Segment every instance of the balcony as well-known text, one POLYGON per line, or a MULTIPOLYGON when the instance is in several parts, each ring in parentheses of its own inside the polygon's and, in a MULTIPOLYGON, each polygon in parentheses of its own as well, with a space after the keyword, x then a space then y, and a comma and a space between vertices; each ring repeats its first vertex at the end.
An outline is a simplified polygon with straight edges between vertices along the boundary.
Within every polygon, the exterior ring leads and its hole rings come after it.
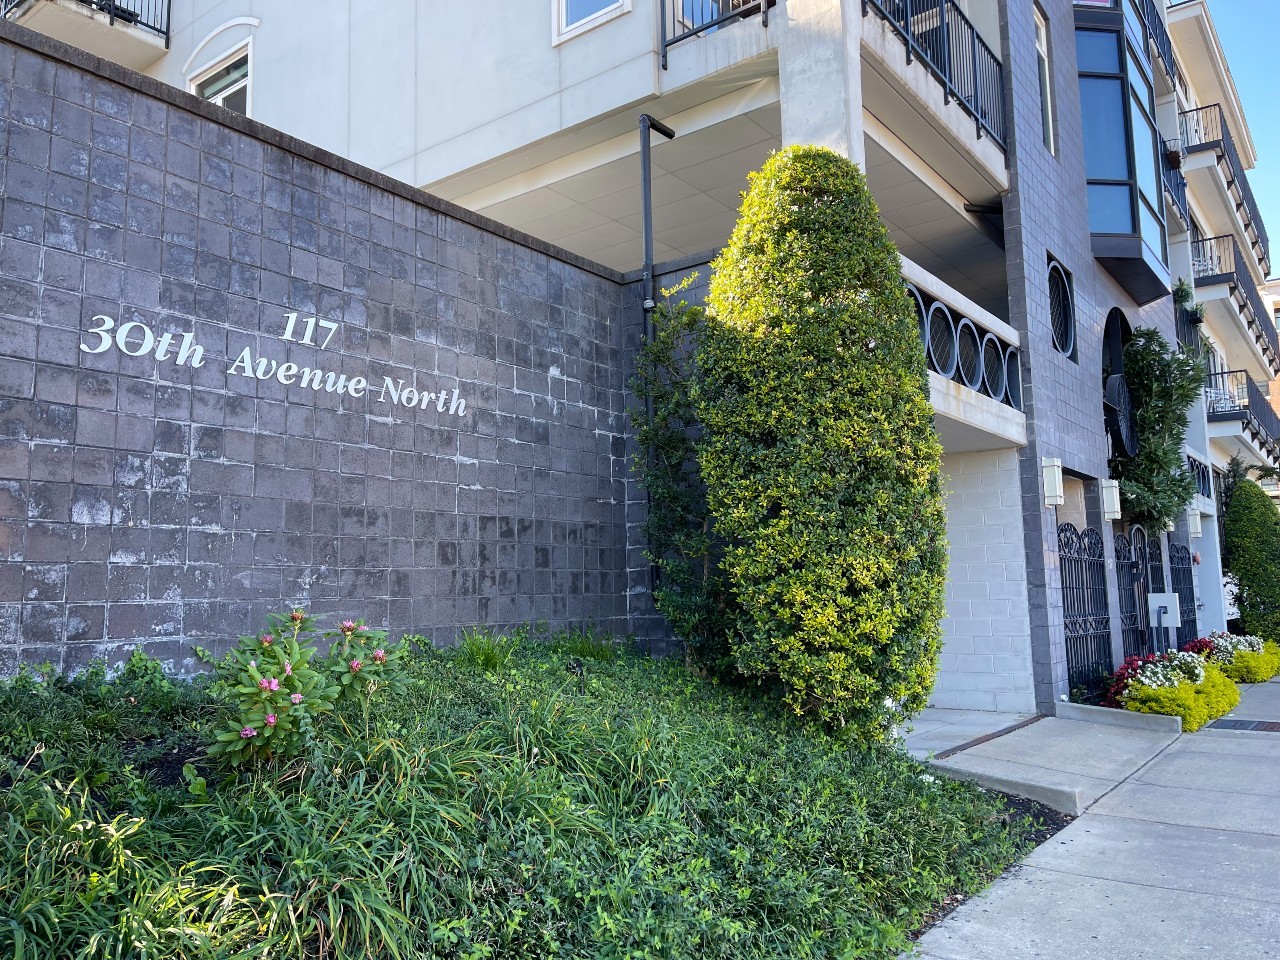
POLYGON ((1175 326, 1178 345, 1186 352, 1199 356, 1203 355, 1205 350, 1204 339, 1201 332, 1202 317, 1194 316, 1182 306, 1175 305, 1175 326))
POLYGON ((1212 472, 1210 465, 1196 457, 1187 454, 1186 460, 1188 468, 1195 480, 1197 495, 1211 502, 1214 500, 1212 472))
POLYGON ((1006 448, 1026 444, 1026 421, 1021 411, 1022 393, 1018 335, 1015 330, 907 258, 902 258, 902 275, 920 327, 929 373, 931 400, 935 409, 935 421, 945 450, 951 452, 1006 448))
POLYGON ((1280 347, 1273 318, 1267 309, 1235 237, 1226 235, 1192 242, 1192 262, 1197 296, 1206 306, 1206 310, 1213 309, 1215 318, 1225 323, 1228 331, 1236 331, 1245 347, 1244 357, 1228 346, 1228 354, 1233 360, 1251 358, 1259 365, 1259 374, 1280 375, 1280 347))
MULTIPOLYGON (((1160 153, 1160 163, 1164 190, 1170 209, 1181 221, 1183 230, 1190 228, 1190 220, 1186 178, 1181 169, 1181 142, 1176 140, 1166 140, 1160 153), (1179 166, 1175 168, 1172 158, 1178 158, 1179 166)), ((1172 218, 1168 218, 1168 223, 1172 227, 1172 218)))
POLYGON ((713 33, 728 24, 753 16, 761 16, 761 27, 768 28, 769 10, 776 5, 776 0, 662 0, 660 13, 661 29, 661 65, 664 70, 668 69, 668 51, 673 46, 693 38, 713 33))
POLYGON ((135 70, 143 70, 155 64, 165 53, 169 46, 171 0, 31 0, 0 0, 0 15, 21 25, 135 70))
POLYGON ((1206 381, 1205 394, 1211 438, 1226 442, 1230 453, 1244 455, 1261 465, 1280 466, 1280 420, 1262 389, 1243 369, 1210 374, 1206 381))
POLYGON ((1172 42, 1161 13, 1164 4, 1155 0, 1139 0, 1148 37, 1162 65, 1171 91, 1186 86, 1173 53, 1172 42))
POLYGON ((1215 187, 1225 200, 1260 265, 1263 277, 1270 272, 1269 241, 1262 218, 1221 105, 1214 104, 1181 113, 1180 124, 1184 148, 1187 153, 1186 174, 1189 178, 1200 170, 1215 178, 1215 187))
POLYGON ((956 101, 973 120, 978 139, 988 135, 1003 148, 1006 137, 1002 64, 953 0, 863 0, 864 16, 872 9, 891 27, 905 46, 908 64, 917 58, 942 87, 945 102, 956 101))

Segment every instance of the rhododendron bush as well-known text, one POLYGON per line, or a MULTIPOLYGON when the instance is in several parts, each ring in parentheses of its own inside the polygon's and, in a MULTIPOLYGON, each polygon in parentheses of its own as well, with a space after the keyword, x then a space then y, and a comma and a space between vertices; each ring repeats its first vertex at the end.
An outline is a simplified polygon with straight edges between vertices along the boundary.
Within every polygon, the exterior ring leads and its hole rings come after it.
POLYGON ((269 630, 259 636, 240 636, 237 646, 220 661, 212 661, 205 650, 199 652, 215 666, 219 686, 237 706, 233 717, 210 748, 210 754, 238 763, 253 759, 298 756, 314 731, 316 720, 347 698, 359 701, 366 707, 390 684, 397 683, 396 661, 401 653, 400 647, 387 645, 385 631, 369 629, 362 621, 343 620, 335 629, 322 630, 317 619, 298 608, 288 614, 269 614, 269 630), (328 656, 318 661, 318 642, 329 642, 328 656))

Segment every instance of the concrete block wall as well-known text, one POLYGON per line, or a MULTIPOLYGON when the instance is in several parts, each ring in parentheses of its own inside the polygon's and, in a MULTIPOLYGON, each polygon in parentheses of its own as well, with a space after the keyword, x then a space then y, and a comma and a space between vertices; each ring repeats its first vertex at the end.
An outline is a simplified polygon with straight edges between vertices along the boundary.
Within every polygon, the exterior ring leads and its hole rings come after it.
POLYGON ((266 613, 295 604, 449 642, 464 625, 546 620, 559 624, 588 622, 627 632, 623 277, 155 82, 0 20, 0 658, 0 673, 22 659, 73 668, 140 643, 181 669, 194 642, 215 649, 262 624, 266 613), (288 366, 326 370, 334 389, 305 386, 288 366))
POLYGON ((950 555, 940 671, 930 705, 943 708, 1035 713, 1035 706, 1025 552, 1020 504, 1021 496, 1017 450, 1003 450, 944 455, 947 526, 950 555))

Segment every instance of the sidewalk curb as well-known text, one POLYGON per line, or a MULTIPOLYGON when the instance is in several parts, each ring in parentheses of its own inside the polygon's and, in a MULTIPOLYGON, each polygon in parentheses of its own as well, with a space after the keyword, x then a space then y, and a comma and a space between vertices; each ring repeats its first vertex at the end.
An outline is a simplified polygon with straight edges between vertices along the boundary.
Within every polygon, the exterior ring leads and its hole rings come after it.
POLYGON ((1086 802, 1081 788, 1052 787, 1044 784, 974 772, 931 761, 928 766, 951 779, 973 782, 983 787, 1035 800, 1060 812, 1076 817, 1085 812, 1086 802))
POLYGON ((1182 733, 1182 718, 1155 714, 1144 714, 1126 710, 1071 703, 1058 702, 1054 704, 1054 716, 1061 719, 1088 722, 1105 725, 1145 730, 1169 734, 1178 735, 1182 733))

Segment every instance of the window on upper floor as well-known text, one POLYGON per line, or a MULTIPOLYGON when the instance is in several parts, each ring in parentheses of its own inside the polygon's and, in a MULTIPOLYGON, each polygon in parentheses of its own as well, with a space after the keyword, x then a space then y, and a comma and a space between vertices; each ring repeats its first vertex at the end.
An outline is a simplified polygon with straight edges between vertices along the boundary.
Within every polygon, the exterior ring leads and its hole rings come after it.
POLYGON ((1056 134, 1053 110, 1052 75, 1051 68, 1048 21, 1038 4, 1034 6, 1035 34, 1038 65, 1043 141, 1050 152, 1056 152, 1056 134))
POLYGON ((192 90, 199 97, 243 115, 249 116, 250 103, 249 52, 245 47, 199 73, 192 81, 192 90))
POLYGON ((553 43, 558 43, 592 29, 630 11, 632 6, 632 0, 552 0, 553 4, 554 30, 553 43))

